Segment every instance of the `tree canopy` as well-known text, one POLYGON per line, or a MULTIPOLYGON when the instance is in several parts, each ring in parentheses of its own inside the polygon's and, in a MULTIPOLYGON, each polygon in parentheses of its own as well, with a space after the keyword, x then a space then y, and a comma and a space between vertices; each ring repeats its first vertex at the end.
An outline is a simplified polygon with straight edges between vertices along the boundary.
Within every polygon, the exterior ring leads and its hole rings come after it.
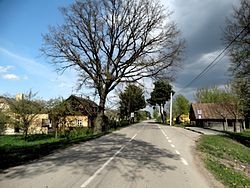
POLYGON ((22 129, 24 132, 25 140, 27 137, 29 128, 34 119, 36 118, 39 113, 43 112, 44 107, 43 106, 39 101, 34 99, 34 98, 36 95, 36 93, 34 93, 30 90, 25 96, 24 94, 24 98, 18 99, 16 100, 12 98, 8 98, 7 100, 9 107, 10 112, 14 114, 14 120, 12 117, 12 121, 14 121, 15 126, 22 129))
POLYGON ((168 81, 156 81, 154 84, 154 88, 150 95, 152 96, 146 101, 151 105, 154 106, 158 105, 160 108, 160 110, 162 121, 164 124, 166 120, 165 118, 164 107, 165 104, 170 98, 171 93, 174 94, 174 91, 172 90, 172 86, 170 85, 168 81))
POLYGON ((125 89, 123 93, 122 91, 119 95, 120 103, 119 101, 120 107, 120 113, 121 117, 129 117, 131 113, 137 111, 146 107, 146 101, 145 101, 143 89, 135 85, 129 84, 125 89))
POLYGON ((78 81, 79 89, 84 86, 89 86, 95 89, 99 97, 99 117, 96 123, 97 131, 101 130, 102 122, 101 120, 104 115, 105 102, 108 94, 121 82, 133 82, 145 77, 163 77, 172 75, 171 72, 179 60, 183 49, 183 41, 180 37, 180 33, 177 28, 174 22, 168 21, 171 13, 167 10, 155 0, 87 0, 83 1, 77 1, 68 7, 60 9, 65 19, 64 24, 54 27, 49 27, 49 33, 43 35, 43 39, 44 43, 41 50, 44 55, 49 58, 52 63, 56 65, 58 71, 65 71, 66 69, 73 68, 78 72, 78 81))
POLYGON ((5 114, 1 108, 0 109, 0 134, 1 134, 5 131, 6 127, 7 122, 8 124, 9 116, 6 115, 6 112, 5 114))
POLYGON ((178 122, 179 121, 179 117, 184 114, 188 114, 189 113, 190 105, 189 101, 182 95, 177 95, 173 102, 173 112, 176 117, 176 121, 178 122))
POLYGON ((214 86, 210 88, 203 88, 197 89, 196 93, 194 95, 196 102, 203 103, 218 103, 229 102, 235 100, 236 98, 235 94, 234 94, 229 86, 225 88, 220 88, 216 86, 214 86))

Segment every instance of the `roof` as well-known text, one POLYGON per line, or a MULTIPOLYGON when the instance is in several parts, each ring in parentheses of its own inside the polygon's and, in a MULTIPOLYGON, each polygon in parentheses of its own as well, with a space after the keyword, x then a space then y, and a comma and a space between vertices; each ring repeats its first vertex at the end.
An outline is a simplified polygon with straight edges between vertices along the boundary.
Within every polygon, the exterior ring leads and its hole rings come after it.
MULTIPOLYGON (((225 119, 223 118, 231 119, 235 119, 236 113, 236 107, 234 104, 230 103, 194 103, 191 105, 190 114, 193 113, 194 115, 195 116, 190 119, 196 118, 194 119, 225 119)), ((238 117, 239 119, 243 117, 239 117, 238 117)), ((239 116, 239 114, 237 115, 239 116)))
POLYGON ((77 111, 83 114, 91 116, 96 116, 98 105, 94 102, 88 99, 87 99, 73 95, 71 95, 67 100, 66 98, 65 102, 70 102, 71 106, 77 110, 75 111, 77 111))
POLYGON ((72 95, 68 98, 72 97, 77 99, 81 104, 90 105, 92 107, 98 107, 98 105, 94 102, 89 99, 87 99, 73 95, 72 95))

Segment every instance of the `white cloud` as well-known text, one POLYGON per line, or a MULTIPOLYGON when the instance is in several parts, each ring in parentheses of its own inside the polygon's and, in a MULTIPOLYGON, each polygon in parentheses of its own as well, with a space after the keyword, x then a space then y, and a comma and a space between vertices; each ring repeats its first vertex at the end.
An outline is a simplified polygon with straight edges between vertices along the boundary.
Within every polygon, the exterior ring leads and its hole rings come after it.
POLYGON ((10 70, 14 68, 14 66, 0 66, 0 73, 5 73, 10 70))
POLYGON ((18 54, 12 52, 4 48, 0 47, 0 53, 4 54, 16 60, 18 60, 14 63, 21 67, 25 70, 30 74, 34 75, 38 75, 42 77, 50 77, 54 76, 52 71, 47 68, 48 67, 38 62, 31 58, 24 57, 18 54))
POLYGON ((20 77, 14 74, 4 74, 2 77, 7 80, 20 80, 20 77))

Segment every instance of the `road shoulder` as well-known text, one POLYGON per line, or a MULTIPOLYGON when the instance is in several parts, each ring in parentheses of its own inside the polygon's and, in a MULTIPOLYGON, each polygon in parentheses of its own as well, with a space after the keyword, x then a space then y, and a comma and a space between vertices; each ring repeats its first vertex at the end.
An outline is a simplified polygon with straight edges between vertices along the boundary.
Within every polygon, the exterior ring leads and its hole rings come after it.
MULTIPOLYGON (((208 183, 209 183, 210 187, 217 188, 225 188, 225 187, 222 183, 215 179, 215 177, 207 170, 203 161, 203 158, 202 153, 197 150, 196 145, 194 148, 193 146, 191 150, 194 160, 195 164, 199 172, 205 177, 208 177, 206 178, 208 183)), ((197 141, 196 142, 197 144, 197 141)))

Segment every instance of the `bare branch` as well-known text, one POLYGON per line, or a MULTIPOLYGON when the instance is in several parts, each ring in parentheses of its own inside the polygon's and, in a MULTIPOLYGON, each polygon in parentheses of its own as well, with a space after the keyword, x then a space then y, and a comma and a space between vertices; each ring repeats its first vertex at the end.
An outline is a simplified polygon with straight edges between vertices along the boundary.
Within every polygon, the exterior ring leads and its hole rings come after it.
POLYGON ((60 9, 65 19, 65 23, 60 26, 50 28, 48 34, 43 35, 44 43, 41 50, 44 55, 50 59, 52 63, 58 67, 58 71, 64 71, 69 68, 73 68, 78 71, 79 81, 79 88, 86 85, 93 87, 97 90, 100 98, 100 106, 105 104, 107 94, 115 88, 120 82, 134 82, 146 77, 155 77, 163 75, 170 77, 170 73, 180 60, 184 45, 183 40, 179 38, 180 34, 175 24, 169 21, 170 12, 165 9, 157 2, 153 0, 87 0, 85 1, 77 1, 69 7, 60 9))

